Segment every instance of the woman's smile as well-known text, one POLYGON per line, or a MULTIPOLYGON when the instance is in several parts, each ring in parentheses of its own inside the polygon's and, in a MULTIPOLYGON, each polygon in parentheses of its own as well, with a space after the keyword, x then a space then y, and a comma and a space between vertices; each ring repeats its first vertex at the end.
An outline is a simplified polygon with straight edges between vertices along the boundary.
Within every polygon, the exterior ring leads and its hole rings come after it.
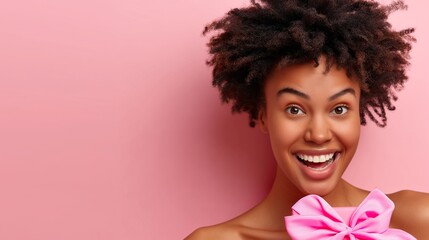
POLYGON ((313 155, 305 155, 297 154, 296 157, 301 170, 305 176, 309 179, 314 180, 320 180, 328 178, 332 175, 335 169, 337 160, 339 159, 340 155, 337 151, 329 154, 313 155))
POLYGON ((316 155, 298 154, 296 154, 297 159, 303 164, 311 169, 321 171, 325 169, 329 166, 335 161, 338 154, 335 152, 329 151, 332 153, 324 154, 320 153, 316 155))

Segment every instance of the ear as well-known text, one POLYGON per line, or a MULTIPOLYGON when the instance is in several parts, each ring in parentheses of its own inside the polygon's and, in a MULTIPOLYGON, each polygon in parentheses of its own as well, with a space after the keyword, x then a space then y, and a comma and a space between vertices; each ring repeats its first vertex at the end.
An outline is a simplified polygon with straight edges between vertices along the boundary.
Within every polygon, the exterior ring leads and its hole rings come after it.
POLYGON ((259 111, 258 122, 260 124, 258 124, 261 131, 262 132, 267 134, 268 132, 268 128, 266 122, 266 112, 264 108, 263 108, 259 111))

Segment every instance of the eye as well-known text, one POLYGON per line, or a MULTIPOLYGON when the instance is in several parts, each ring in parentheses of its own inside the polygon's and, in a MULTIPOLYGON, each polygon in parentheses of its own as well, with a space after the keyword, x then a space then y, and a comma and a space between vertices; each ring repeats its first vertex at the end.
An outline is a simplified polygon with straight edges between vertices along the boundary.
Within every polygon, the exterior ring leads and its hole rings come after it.
POLYGON ((349 108, 345 105, 338 105, 340 106, 336 106, 332 111, 333 114, 338 115, 343 115, 348 112, 349 108))
POLYGON ((286 112, 289 114, 294 115, 300 115, 305 114, 303 110, 300 107, 296 106, 290 106, 286 108, 286 112))

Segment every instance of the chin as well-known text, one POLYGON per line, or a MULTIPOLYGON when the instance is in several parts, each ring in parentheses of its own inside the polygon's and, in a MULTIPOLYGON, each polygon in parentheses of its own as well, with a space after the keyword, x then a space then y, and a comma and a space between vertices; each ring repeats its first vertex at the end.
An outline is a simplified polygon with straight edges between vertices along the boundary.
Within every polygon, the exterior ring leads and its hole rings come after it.
POLYGON ((327 180, 329 181, 309 182, 304 183, 306 184, 301 184, 299 188, 300 188, 301 192, 306 195, 313 194, 318 195, 322 197, 327 195, 333 191, 337 185, 337 181, 332 181, 327 180))

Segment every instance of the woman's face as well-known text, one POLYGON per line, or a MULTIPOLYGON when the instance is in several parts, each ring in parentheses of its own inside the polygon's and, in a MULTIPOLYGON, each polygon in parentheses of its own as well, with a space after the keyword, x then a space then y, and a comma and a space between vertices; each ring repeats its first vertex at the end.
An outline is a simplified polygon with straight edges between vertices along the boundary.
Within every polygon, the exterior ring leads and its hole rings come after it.
POLYGON ((360 96, 360 88, 358 82, 347 77, 345 70, 339 69, 334 65, 329 72, 325 72, 325 62, 322 58, 319 66, 314 68, 314 63, 303 64, 288 66, 283 69, 276 69, 266 82, 264 91, 266 103, 265 108, 261 114, 261 125, 263 130, 269 134, 273 152, 279 167, 291 182, 302 192, 308 194, 312 193, 324 196, 333 190, 350 162, 357 148, 360 132, 359 102, 360 96))

